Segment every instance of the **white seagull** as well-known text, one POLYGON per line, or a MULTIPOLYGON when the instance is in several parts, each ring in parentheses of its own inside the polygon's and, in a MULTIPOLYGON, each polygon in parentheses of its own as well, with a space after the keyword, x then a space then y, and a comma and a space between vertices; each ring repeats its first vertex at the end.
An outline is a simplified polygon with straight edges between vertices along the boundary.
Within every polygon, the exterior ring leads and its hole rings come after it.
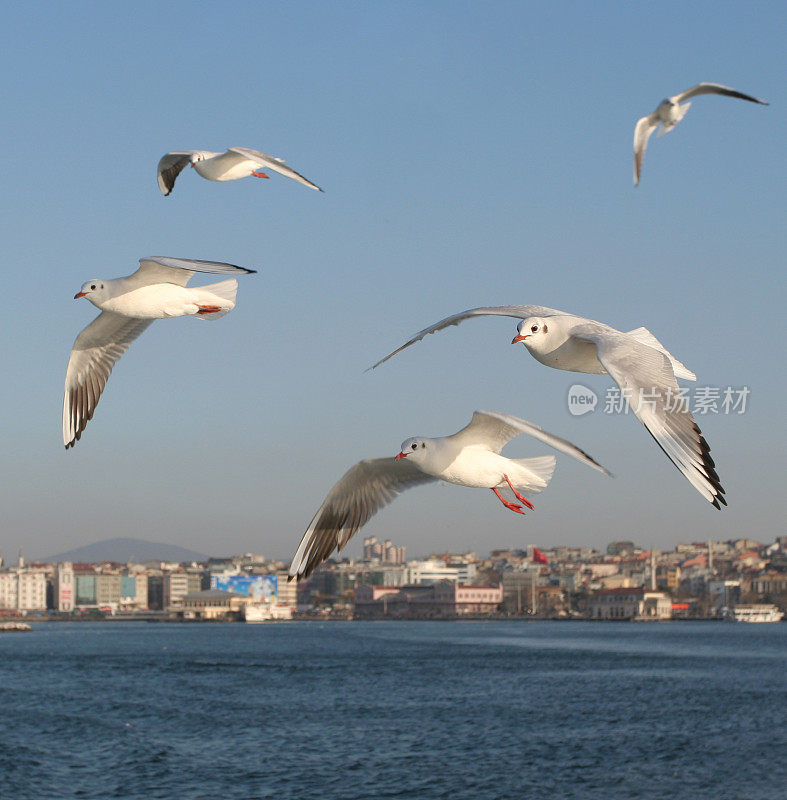
POLYGON ((523 432, 608 475, 608 471, 584 452, 566 440, 544 431, 538 426, 517 417, 491 411, 476 411, 467 427, 450 436, 437 438, 414 437, 406 440, 395 457, 364 460, 352 467, 331 490, 304 533, 289 570, 289 579, 306 577, 336 549, 342 550, 352 536, 377 512, 403 491, 413 486, 441 480, 464 486, 491 489, 508 509, 523 515, 522 505, 505 500, 499 490, 509 488, 520 502, 532 509, 532 505, 519 491, 539 492, 549 483, 555 466, 555 456, 518 459, 509 459, 499 454, 504 445, 523 432))
POLYGON ((166 196, 172 192, 178 174, 188 165, 194 168, 199 175, 209 180, 218 182, 229 181, 247 177, 251 175, 258 178, 270 178, 261 169, 268 168, 322 193, 322 189, 288 166, 284 160, 252 149, 240 147, 229 147, 225 153, 198 150, 174 151, 166 154, 159 161, 157 172, 158 185, 162 193, 166 196))
POLYGON ((638 185, 640 178, 642 163, 649 138, 660 123, 659 137, 671 131, 683 118, 692 104, 684 101, 702 94, 716 94, 741 99, 760 104, 769 105, 766 101, 740 92, 729 87, 714 83, 703 82, 677 95, 664 99, 652 113, 639 119, 635 128, 634 137, 634 184, 638 185))
POLYGON ((131 276, 109 280, 96 279, 84 283, 74 299, 85 297, 103 312, 79 334, 75 341, 67 367, 62 420, 64 444, 67 450, 78 440, 92 416, 114 365, 138 336, 156 319, 189 315, 204 319, 216 319, 230 312, 236 305, 237 282, 234 278, 202 287, 185 288, 195 272, 237 275, 257 272, 225 263, 166 257, 140 258, 140 267, 131 276))
POLYGON ((701 495, 718 509, 726 503, 709 447, 687 406, 676 379, 696 380, 696 376, 671 354, 644 326, 624 333, 602 323, 541 306, 522 305, 474 308, 451 316, 421 331, 403 345, 373 365, 372 369, 429 334, 477 316, 496 315, 522 319, 512 343, 522 342, 537 361, 556 369, 595 374, 609 374, 621 389, 621 394, 660 447, 701 495))

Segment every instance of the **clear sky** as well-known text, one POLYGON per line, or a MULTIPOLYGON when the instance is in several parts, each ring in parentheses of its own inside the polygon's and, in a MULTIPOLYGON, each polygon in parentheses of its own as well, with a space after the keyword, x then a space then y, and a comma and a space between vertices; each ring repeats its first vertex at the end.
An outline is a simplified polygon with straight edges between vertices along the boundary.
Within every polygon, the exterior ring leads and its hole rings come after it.
MULTIPOLYGON (((479 550, 511 545, 597 544, 623 538, 670 548, 676 541, 743 536, 771 540, 784 520, 784 259, 785 5, 777 3, 463 2, 135 3, 5 4, 2 28, 2 226, 4 366, 0 552, 12 558, 21 544, 32 559, 112 536, 140 536, 216 554, 251 551, 288 559, 324 495, 348 467, 364 457, 395 455, 405 437, 454 433, 481 407, 519 415, 575 442, 616 473, 612 481, 560 455, 553 482, 524 519, 505 510, 490 492, 438 485, 407 492, 371 522, 348 552, 357 554, 363 533, 392 538, 414 556, 434 549, 479 550), (644 324, 709 387, 750 387, 747 413, 700 418, 731 505, 718 513, 679 475, 637 420, 595 412, 577 418, 567 413, 566 392, 577 381, 603 394, 611 379, 548 370, 511 344, 515 319, 478 319, 428 338, 372 373, 363 370, 427 324, 474 305, 545 304, 629 330, 644 324), (146 254, 222 260, 260 270, 241 281, 238 308, 220 321, 163 320, 146 332, 116 367, 93 420, 74 450, 62 449, 60 416, 66 363, 74 337, 98 312, 73 296, 85 280, 129 275, 146 254), (184 171, 170 197, 160 195, 154 176, 158 158, 170 149, 222 150, 237 144, 277 155, 326 190, 320 195, 281 177, 216 184, 184 171), (716 96, 697 97, 687 118, 667 138, 651 139, 640 187, 631 185, 634 123, 666 97, 701 81, 720 82, 771 101, 769 108, 716 96)), ((547 453, 545 446, 521 436, 504 451, 515 457, 547 453)))

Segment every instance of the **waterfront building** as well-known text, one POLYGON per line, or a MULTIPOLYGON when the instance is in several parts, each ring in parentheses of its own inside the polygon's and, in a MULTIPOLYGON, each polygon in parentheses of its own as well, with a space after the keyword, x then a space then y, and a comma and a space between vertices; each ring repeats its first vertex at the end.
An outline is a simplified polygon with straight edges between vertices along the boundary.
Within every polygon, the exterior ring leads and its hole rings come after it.
POLYGON ((45 571, 21 566, 14 569, 0 573, 0 609, 15 611, 46 611, 47 584, 45 571))
POLYGON ((253 602, 252 597, 234 592, 217 589, 210 589, 186 593, 177 598, 177 605, 174 610, 177 616, 182 619, 202 620, 239 619, 243 605, 253 602))
POLYGON ((18 580, 16 574, 8 571, 4 571, 0 573, 0 610, 16 610, 18 606, 18 580))
POLYGON ((467 585, 450 581, 441 581, 434 585, 433 601, 437 611, 448 616, 459 616, 469 614, 487 614, 496 612, 503 601, 503 585, 499 584, 495 586, 487 585, 467 585))
POLYGON ((644 591, 643 600, 639 613, 640 618, 649 618, 661 620, 671 619, 672 615, 672 600, 667 594, 656 591, 644 591))
POLYGON ((653 591, 647 591, 642 587, 621 588, 612 589, 603 589, 591 596, 588 602, 588 615, 589 619, 602 620, 665 619, 669 619, 672 615, 672 602, 669 596, 661 592, 653 591))
POLYGON ((639 615, 640 605, 643 599, 644 589, 640 587, 630 588, 620 588, 602 589, 590 598, 588 602, 588 615, 590 619, 611 620, 618 620, 633 619, 639 615))
POLYGON ((130 610, 143 610, 148 608, 148 577, 147 573, 139 570, 129 571, 121 576, 121 594, 120 603, 122 608, 130 610))
POLYGON ((147 575, 147 590, 148 594, 147 601, 147 607, 151 610, 164 610, 164 597, 163 584, 164 580, 163 573, 157 570, 148 570, 147 575))
POLYGON ((55 610, 59 612, 73 612, 75 605, 75 581, 73 568, 71 562, 64 562, 57 565, 54 573, 52 607, 55 610))
POLYGON ((113 572, 102 572, 95 576, 96 605, 100 608, 115 610, 120 607, 121 597, 121 587, 122 577, 119 573, 113 572))
POLYGON ((436 583, 409 585, 399 587, 360 585, 355 591, 355 618, 449 618, 471 614, 487 614, 496 612, 503 600, 503 585, 464 585, 449 581, 441 581, 436 583))
POLYGON ((181 571, 172 571, 164 573, 163 580, 163 596, 162 600, 164 608, 179 607, 180 601, 186 594, 198 592, 202 590, 202 577, 201 572, 181 571))
POLYGON ((75 593, 75 606, 80 607, 97 607, 96 582, 96 576, 94 570, 88 573, 82 569, 85 565, 74 565, 75 593))

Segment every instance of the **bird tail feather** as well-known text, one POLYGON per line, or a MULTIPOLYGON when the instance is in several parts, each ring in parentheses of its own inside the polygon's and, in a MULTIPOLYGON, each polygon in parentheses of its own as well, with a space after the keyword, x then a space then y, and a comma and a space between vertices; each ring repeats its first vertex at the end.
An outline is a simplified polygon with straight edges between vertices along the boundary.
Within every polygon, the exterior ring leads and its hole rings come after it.
MULTIPOLYGON (((515 474, 508 475, 513 485, 518 489, 522 489, 532 493, 537 493, 547 486, 552 477, 556 463, 555 456, 550 455, 541 457, 517 459, 510 459, 515 464, 522 469, 512 470, 515 474)), ((505 481, 502 485, 506 486, 505 481)))
POLYGON ((235 307, 238 284, 236 279, 230 279, 216 283, 197 288, 200 296, 199 303, 207 305, 217 305, 221 307, 220 311, 209 313, 202 313, 196 316, 200 319, 205 319, 209 320, 221 317, 228 313, 235 307))

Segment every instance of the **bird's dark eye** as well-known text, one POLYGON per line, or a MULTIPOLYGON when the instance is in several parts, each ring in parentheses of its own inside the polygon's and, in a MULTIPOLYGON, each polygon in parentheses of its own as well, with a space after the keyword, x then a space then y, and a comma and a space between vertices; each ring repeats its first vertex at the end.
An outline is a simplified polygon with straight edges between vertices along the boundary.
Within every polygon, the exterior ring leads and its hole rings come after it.
POLYGON ((413 443, 412 445, 412 449, 415 450, 417 449, 417 443, 413 443))
POLYGON ((91 286, 91 290, 95 290, 96 289, 96 285, 94 284, 92 285, 91 286))
POLYGON ((531 328, 531 332, 536 333, 538 329, 538 327, 537 325, 533 325, 531 328))

